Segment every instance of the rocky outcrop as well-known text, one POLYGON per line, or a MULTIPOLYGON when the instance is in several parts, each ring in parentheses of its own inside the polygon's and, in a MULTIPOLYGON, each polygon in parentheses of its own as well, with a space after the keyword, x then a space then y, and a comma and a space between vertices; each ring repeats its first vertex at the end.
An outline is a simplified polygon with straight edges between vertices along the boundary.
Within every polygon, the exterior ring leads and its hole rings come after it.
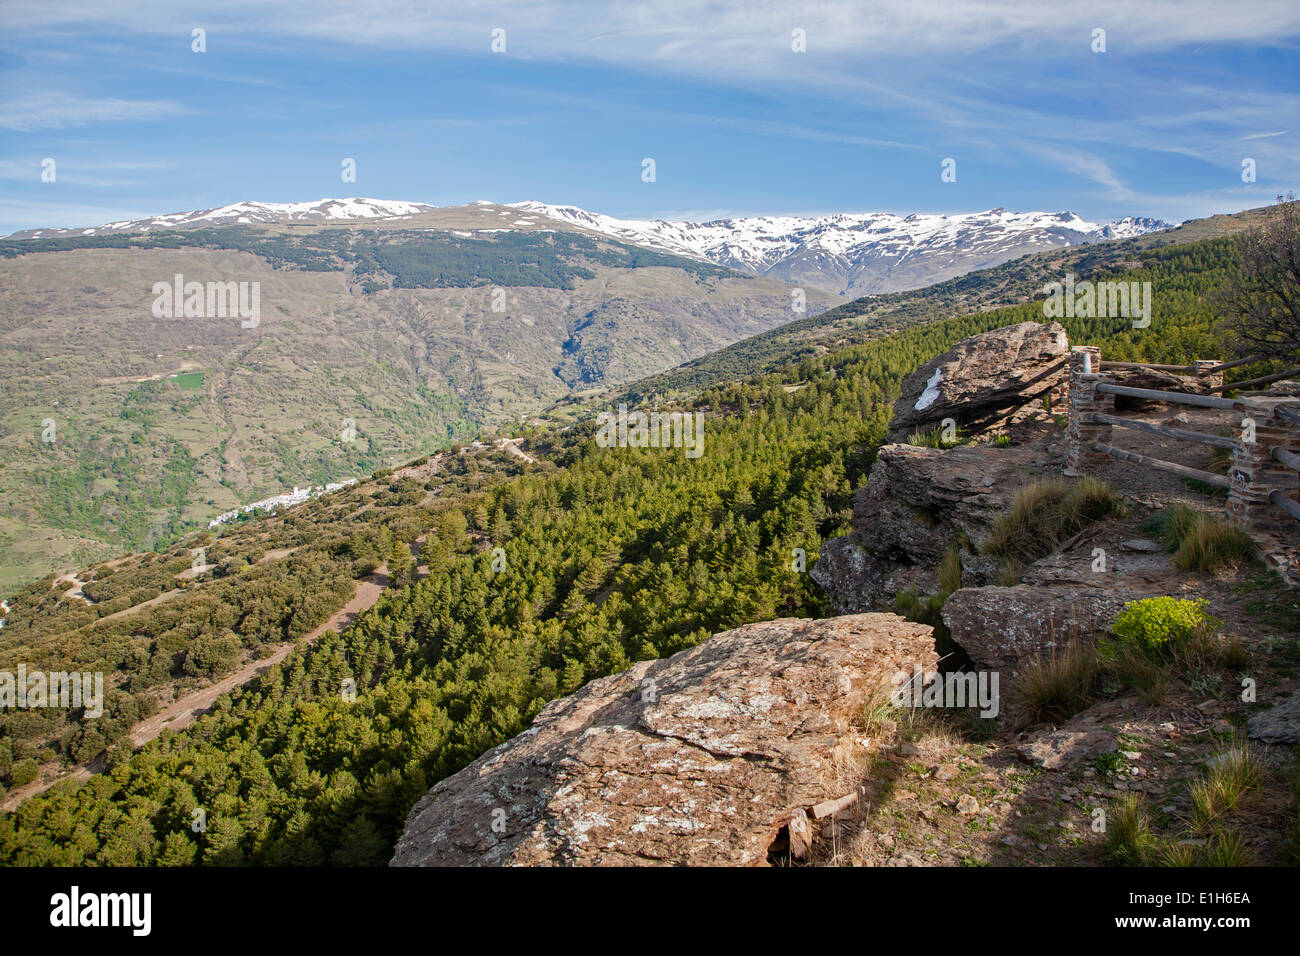
POLYGON ((992 583, 998 572, 997 563, 975 553, 986 540, 994 520, 1008 509, 1017 489, 1034 479, 1048 461, 1043 448, 972 445, 940 450, 908 445, 888 445, 881 448, 867 484, 854 494, 853 533, 825 543, 811 575, 841 612, 852 613, 886 605, 900 591, 911 588, 930 593, 938 588, 934 573, 946 549, 954 542, 970 543, 962 552, 965 580, 970 584, 992 583))
POLYGON ((1067 377, 1066 363, 1069 347, 1064 327, 1058 323, 1023 322, 964 339, 948 352, 923 365, 902 381, 901 394, 895 405, 889 433, 890 442, 904 442, 913 432, 937 429, 945 418, 952 418, 958 427, 971 432, 984 429, 1055 388, 1058 393, 1067 377))
POLYGON ((954 642, 964 650, 976 666, 982 669, 1014 672, 1040 655, 1045 657, 1073 640, 1096 640, 1108 633, 1109 627, 1126 602, 1142 596, 1100 588, 1056 584, 1044 586, 1020 584, 1012 587, 976 587, 959 589, 949 597, 942 610, 942 617, 954 642))
POLYGON ((391 865, 683 864, 763 865, 775 841, 810 833, 807 822, 860 782, 853 769, 867 752, 853 727, 867 699, 897 673, 936 667, 931 629, 888 614, 869 614, 820 620, 789 619, 742 626, 664 660, 642 662, 620 674, 593 681, 573 695, 547 704, 529 729, 438 784, 412 809, 391 865))
POLYGON ((1271 744, 1295 744, 1300 738, 1300 694, 1296 694, 1266 710, 1249 717, 1247 728, 1250 737, 1271 744))
POLYGON ((1108 635, 1111 625, 1126 603, 1155 595, 1178 593, 1178 575, 1167 550, 1157 542, 1130 537, 1124 528, 1093 527, 1077 542, 1037 560, 1024 571, 1016 587, 967 587, 950 595, 941 613, 954 643, 963 649, 977 667, 1014 672, 1037 657, 1047 657, 1069 641, 1094 642, 1108 635), (1098 547, 1105 560, 1101 569, 1095 564, 1098 547))

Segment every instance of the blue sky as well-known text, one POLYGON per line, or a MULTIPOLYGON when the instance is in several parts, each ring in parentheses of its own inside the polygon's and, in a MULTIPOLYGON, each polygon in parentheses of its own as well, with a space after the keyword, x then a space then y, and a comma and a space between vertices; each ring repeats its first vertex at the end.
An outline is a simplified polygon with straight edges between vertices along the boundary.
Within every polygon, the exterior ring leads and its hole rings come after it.
POLYGON ((1060 2, 1056 0, 956 3, 897 0, 797 3, 642 0, 636 3, 471 2, 231 2, 215 7, 157 0, 10 0, 0 3, 0 233, 35 226, 85 226, 128 217, 209 207, 245 199, 285 202, 354 195, 448 204, 536 199, 627 217, 708 218, 722 215, 851 211, 964 212, 990 208, 1070 210, 1098 222, 1133 213, 1176 220, 1256 206, 1300 185, 1300 8, 1295 2, 1060 2), (357 160, 357 183, 339 179, 344 157, 357 160), (56 182, 41 182, 41 160, 57 161, 56 182), (190 50, 195 27, 206 29, 206 53, 190 50), (656 159, 656 182, 640 179, 644 157, 656 159), (941 182, 941 163, 956 159, 956 182, 941 182), (505 53, 492 53, 492 30, 505 30, 505 53), (1245 158, 1255 160, 1256 183, 1241 181, 1245 158), (791 50, 795 29, 806 31, 806 51, 791 50), (1105 52, 1093 52, 1095 29, 1105 30, 1105 52))

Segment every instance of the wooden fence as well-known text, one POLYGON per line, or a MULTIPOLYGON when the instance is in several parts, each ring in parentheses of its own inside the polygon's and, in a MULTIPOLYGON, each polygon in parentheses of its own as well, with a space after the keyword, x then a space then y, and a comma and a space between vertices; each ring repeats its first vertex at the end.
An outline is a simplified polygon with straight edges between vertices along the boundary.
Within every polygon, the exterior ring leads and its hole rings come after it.
POLYGON ((1270 383, 1300 373, 1300 368, 1241 382, 1224 384, 1223 371, 1259 360, 1252 358, 1226 364, 1201 359, 1187 366, 1145 365, 1138 363, 1102 362, 1099 348, 1077 345, 1070 353, 1070 385, 1066 475, 1080 475, 1108 459, 1127 461, 1228 490, 1227 517, 1232 524, 1247 530, 1272 529, 1285 523, 1285 515, 1300 521, 1300 400, 1282 397, 1225 398, 1215 393, 1270 383), (1232 454, 1227 476, 1117 448, 1110 442, 1114 426, 1227 450, 1232 454), (1214 435, 1115 415, 1115 397, 1124 396, 1231 412, 1232 436, 1214 435), (1141 368, 1186 373, 1204 380, 1204 394, 1191 394, 1118 385, 1104 370, 1141 368))

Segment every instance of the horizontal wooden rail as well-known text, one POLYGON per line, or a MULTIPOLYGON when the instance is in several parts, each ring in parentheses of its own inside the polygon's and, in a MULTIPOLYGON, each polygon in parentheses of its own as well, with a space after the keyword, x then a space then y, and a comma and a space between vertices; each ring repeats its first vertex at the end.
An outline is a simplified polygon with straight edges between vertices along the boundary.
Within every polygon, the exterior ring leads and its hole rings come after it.
POLYGON ((1300 456, 1284 449, 1276 447, 1272 449, 1272 457, 1277 461, 1295 470, 1300 471, 1300 456))
POLYGON ((1296 424, 1300 424, 1300 407, 1294 408, 1286 406, 1281 406, 1276 408, 1276 413, 1296 424))
POLYGON ((1100 364, 1101 368, 1132 369, 1148 369, 1158 371, 1178 372, 1191 373, 1195 367, 1186 365, 1175 365, 1114 361, 1102 361, 1100 364))
POLYGON ((1102 443, 1095 443, 1090 447, 1101 453, 1113 458, 1150 467, 1186 478, 1197 480, 1213 486, 1226 489, 1230 488, 1230 480, 1225 476, 1153 458, 1102 443))
POLYGON ((1269 493, 1269 501, 1289 514, 1294 518, 1300 521, 1300 503, 1286 495, 1281 489, 1275 489, 1269 493))
POLYGON ((1204 369, 1197 373, 1201 376, 1219 373, 1227 370, 1262 361, 1267 357, 1262 355, 1254 355, 1248 357, 1217 365, 1204 369))
POLYGON ((1148 432, 1166 437, 1230 450, 1235 446, 1232 438, 1166 426, 1096 412, 1092 416, 1094 421, 1106 424, 1148 432))
POLYGON ((1235 410, 1242 406, 1234 400, 1214 396, 1189 394, 1117 385, 1103 382, 1095 386, 1095 391, 1123 396, 1149 399, 1188 405, 1199 407, 1235 410))
POLYGON ((1300 367, 1294 367, 1278 373, 1238 382, 1228 383, 1207 389, 1208 392, 1219 392, 1259 385, 1267 384, 1300 374, 1300 367))

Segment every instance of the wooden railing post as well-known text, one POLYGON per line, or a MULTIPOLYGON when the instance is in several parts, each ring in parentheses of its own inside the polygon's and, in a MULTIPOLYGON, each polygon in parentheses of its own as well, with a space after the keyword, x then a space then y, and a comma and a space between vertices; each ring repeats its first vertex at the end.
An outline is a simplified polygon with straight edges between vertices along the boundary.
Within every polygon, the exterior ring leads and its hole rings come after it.
POLYGON ((1095 413, 1114 414, 1114 395, 1095 391, 1098 384, 1111 381, 1111 377, 1100 374, 1101 362, 1100 348, 1091 346, 1073 346, 1069 358, 1070 376, 1069 409, 1067 429, 1067 449, 1065 475, 1073 477, 1082 474, 1107 460, 1105 455, 1092 449, 1093 443, 1110 443, 1112 426, 1097 422, 1094 417, 1095 413))
POLYGON ((1214 369, 1222 363, 1216 360, 1199 360, 1193 360, 1192 367, 1193 371, 1203 391, 1222 387, 1224 383, 1224 375, 1223 371, 1208 372, 1209 369, 1214 369))
POLYGON ((1276 411, 1290 400, 1285 398, 1248 398, 1238 400, 1243 409, 1236 418, 1227 512, 1229 522, 1245 531, 1282 528, 1292 520, 1269 500, 1269 495, 1278 490, 1292 499, 1300 487, 1300 474, 1274 458, 1273 449, 1280 448, 1293 454, 1300 453, 1300 431, 1276 411))

